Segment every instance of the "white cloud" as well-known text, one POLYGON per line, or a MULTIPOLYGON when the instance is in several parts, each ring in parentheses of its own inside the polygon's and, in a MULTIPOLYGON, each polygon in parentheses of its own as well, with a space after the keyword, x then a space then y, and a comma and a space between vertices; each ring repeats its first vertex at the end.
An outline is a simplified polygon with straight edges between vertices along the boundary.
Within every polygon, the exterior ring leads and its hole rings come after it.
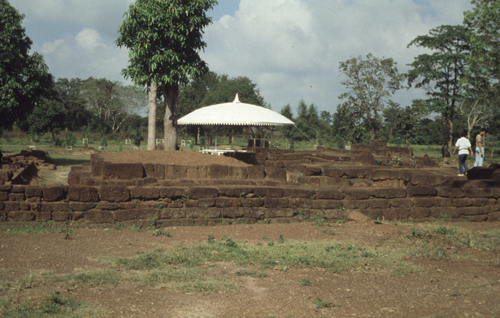
POLYGON ((100 46, 105 46, 102 42, 102 40, 99 34, 96 30, 86 28, 80 32, 76 35, 75 39, 79 47, 80 47, 89 53, 94 53, 96 49, 100 46))
MULTIPOLYGON (((407 44, 417 36, 427 34, 431 28, 444 24, 461 24, 463 16, 462 12, 470 7, 468 0, 427 0, 423 1, 391 0, 328 0, 240 0, 239 10, 232 16, 224 16, 206 29, 205 39, 208 46, 202 55, 213 71, 234 76, 247 76, 257 84, 266 100, 276 111, 288 103, 295 107, 302 98, 309 104, 314 103, 319 109, 333 112, 338 102, 338 96, 343 92, 338 66, 340 61, 344 61, 353 56, 365 55, 371 52, 377 57, 391 57, 398 63, 399 71, 407 71, 407 63, 413 62, 413 57, 424 51, 415 48, 407 49, 407 44)), ((407 104, 420 93, 415 91, 400 92, 397 98, 403 104, 407 104)))

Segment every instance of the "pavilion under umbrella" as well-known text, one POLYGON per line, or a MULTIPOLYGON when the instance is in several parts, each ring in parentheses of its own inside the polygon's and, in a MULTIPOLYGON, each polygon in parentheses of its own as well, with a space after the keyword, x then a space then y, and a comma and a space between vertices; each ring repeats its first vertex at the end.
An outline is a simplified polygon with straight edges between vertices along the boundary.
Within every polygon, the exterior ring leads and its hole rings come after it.
MULTIPOLYGON (((178 125, 198 125, 221 126, 247 126, 251 127, 270 126, 277 126, 296 125, 291 120, 280 114, 270 109, 264 107, 246 103, 241 103, 237 93, 233 102, 217 104, 198 109, 186 115, 178 120, 178 125)), ((217 132, 215 135, 215 150, 217 150, 217 132)))

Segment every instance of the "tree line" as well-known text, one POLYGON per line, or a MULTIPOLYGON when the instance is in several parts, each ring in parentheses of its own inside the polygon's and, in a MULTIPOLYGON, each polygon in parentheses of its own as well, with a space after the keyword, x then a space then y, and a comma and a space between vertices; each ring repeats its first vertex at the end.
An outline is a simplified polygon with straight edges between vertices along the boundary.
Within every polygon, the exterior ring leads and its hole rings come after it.
MULTIPOLYGON (((175 149, 177 141, 177 118, 195 109, 212 104, 231 101, 237 91, 242 102, 268 107, 255 84, 246 77, 231 78, 211 72, 198 54, 206 45, 202 37, 204 28, 213 21, 205 13, 218 3, 214 0, 174 1, 138 0, 130 6, 120 27, 116 45, 129 49, 129 63, 122 73, 124 77, 132 80, 136 86, 127 86, 104 79, 53 79, 40 54, 30 52, 31 42, 21 25, 23 16, 5 0, 0 0, 0 81, 0 129, 8 129, 15 124, 32 135, 51 131, 54 137, 59 130, 91 130, 106 134, 121 130, 137 137, 148 126, 148 149, 154 149, 158 133, 164 133, 165 149, 175 149), (147 122, 142 116, 147 111, 147 122)), ((319 113, 315 105, 299 101, 295 116, 289 104, 280 109, 282 114, 296 122, 296 128, 280 128, 280 134, 291 140, 308 140, 315 143, 333 143, 341 146, 347 143, 367 143, 374 139, 384 139, 401 143, 440 144, 442 156, 450 156, 453 141, 462 130, 467 130, 470 134, 480 127, 487 127, 492 134, 500 133, 499 109, 500 13, 500 1, 472 0, 472 9, 465 12, 463 24, 438 26, 411 41, 407 46, 427 49, 431 53, 419 54, 409 66, 410 70, 405 74, 399 72, 395 61, 391 58, 377 57, 370 53, 340 62, 339 70, 343 77, 341 83, 345 88, 335 112, 323 111, 319 113), (415 100, 409 105, 400 105, 391 100, 396 91, 409 88, 423 89, 427 98, 415 100)), ((210 131, 209 127, 189 127, 185 131, 193 135, 210 131)), ((241 131, 228 127, 224 133, 231 135, 241 131)))

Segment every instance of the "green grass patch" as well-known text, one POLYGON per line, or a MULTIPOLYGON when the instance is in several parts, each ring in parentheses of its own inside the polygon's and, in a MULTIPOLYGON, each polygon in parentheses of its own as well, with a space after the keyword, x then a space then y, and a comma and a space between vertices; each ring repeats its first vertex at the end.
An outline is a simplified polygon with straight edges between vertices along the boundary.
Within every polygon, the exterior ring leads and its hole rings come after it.
POLYGON ((55 282, 64 282, 69 285, 78 285, 84 287, 94 287, 100 285, 106 285, 117 286, 121 279, 120 274, 115 271, 116 270, 106 269, 107 270, 95 271, 91 271, 68 275, 54 276, 50 279, 55 282))
POLYGON ((40 222, 27 225, 13 225, 9 223, 5 224, 0 224, 0 231, 4 232, 8 234, 17 235, 42 234, 47 233, 60 233, 65 231, 65 227, 63 225, 57 224, 54 222, 49 221, 49 222, 40 221, 40 222))

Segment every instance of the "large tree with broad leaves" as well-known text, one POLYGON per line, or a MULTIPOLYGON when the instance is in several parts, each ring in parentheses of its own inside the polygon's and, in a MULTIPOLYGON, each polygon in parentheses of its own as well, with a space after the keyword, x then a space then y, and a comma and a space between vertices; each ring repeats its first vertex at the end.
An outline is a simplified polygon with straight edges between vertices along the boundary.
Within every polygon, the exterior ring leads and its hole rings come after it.
POLYGON ((131 78, 137 85, 149 86, 148 150, 155 150, 156 126, 156 102, 159 89, 165 103, 164 128, 165 150, 175 150, 177 139, 177 110, 179 90, 179 85, 204 74, 208 71, 208 67, 199 55, 199 51, 207 45, 202 39, 203 29, 211 23, 212 19, 205 14, 217 4, 217 0, 139 0, 131 4, 118 31, 120 35, 116 42, 118 46, 129 48, 129 65, 121 73, 127 78, 131 78))

